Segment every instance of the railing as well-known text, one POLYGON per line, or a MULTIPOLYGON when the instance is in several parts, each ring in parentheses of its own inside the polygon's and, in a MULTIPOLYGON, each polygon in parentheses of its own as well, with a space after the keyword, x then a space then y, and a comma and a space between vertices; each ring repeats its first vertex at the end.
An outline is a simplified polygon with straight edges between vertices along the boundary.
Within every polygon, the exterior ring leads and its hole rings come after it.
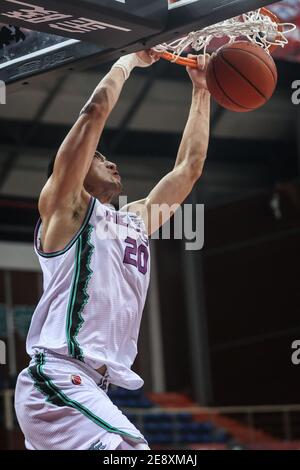
POLYGON ((215 414, 217 413, 231 418, 247 426, 250 436, 250 441, 254 429, 258 429, 267 433, 274 437, 284 441, 288 441, 300 439, 300 405, 296 404, 291 405, 278 405, 244 406, 222 407, 204 410, 207 414, 215 414))
POLYGON ((148 410, 142 409, 129 409, 123 410, 133 415, 140 415, 140 416, 158 413, 166 413, 176 415, 182 413, 189 413, 196 416, 197 415, 208 421, 210 420, 234 434, 243 435, 243 440, 254 444, 263 440, 272 442, 278 440, 287 442, 298 439, 300 448, 300 405, 294 404, 292 405, 273 405, 251 406, 216 407, 212 408, 195 407, 175 408, 152 408, 148 410))
MULTIPOLYGON (((300 447, 300 404, 295 404, 291 405, 274 405, 252 406, 243 406, 204 408, 198 406, 181 408, 171 408, 155 407, 148 409, 131 408, 123 409, 124 412, 137 417, 137 424, 142 426, 143 421, 143 417, 156 414, 167 414, 175 417, 181 414, 190 414, 204 421, 210 421, 216 424, 219 428, 223 428, 233 435, 237 441, 242 441, 249 445, 274 443, 295 441, 299 440, 299 449, 300 447)), ((4 427, 6 431, 11 431, 15 428, 15 424, 13 402, 14 390, 9 389, 0 391, 0 396, 3 400, 4 412, 4 427)))

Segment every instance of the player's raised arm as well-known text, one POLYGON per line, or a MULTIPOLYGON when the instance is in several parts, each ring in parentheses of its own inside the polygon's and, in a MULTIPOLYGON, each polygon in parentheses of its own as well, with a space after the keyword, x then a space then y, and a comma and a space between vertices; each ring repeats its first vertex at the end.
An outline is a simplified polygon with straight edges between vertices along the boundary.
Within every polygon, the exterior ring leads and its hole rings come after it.
POLYGON ((140 213, 144 220, 150 234, 154 232, 171 217, 177 205, 180 205, 188 196, 202 173, 208 149, 210 120, 210 94, 207 88, 205 76, 207 67, 209 60, 209 56, 198 56, 198 69, 186 68, 193 83, 193 89, 192 102, 188 120, 185 128, 175 164, 174 169, 163 178, 150 193, 146 199, 130 204, 126 209, 140 213), (157 208, 162 205, 169 206, 172 210, 168 212, 166 209, 162 213, 157 208), (159 213, 159 217, 155 216, 159 213))
POLYGON ((113 66, 111 70, 101 81, 82 110, 76 122, 63 142, 56 156, 52 175, 46 184, 41 194, 39 202, 40 213, 47 216, 62 207, 69 208, 79 203, 85 179, 96 151, 106 121, 118 100, 124 84, 134 67, 148 67, 158 58, 151 56, 149 52, 144 51, 136 54, 130 54, 119 59, 113 66))

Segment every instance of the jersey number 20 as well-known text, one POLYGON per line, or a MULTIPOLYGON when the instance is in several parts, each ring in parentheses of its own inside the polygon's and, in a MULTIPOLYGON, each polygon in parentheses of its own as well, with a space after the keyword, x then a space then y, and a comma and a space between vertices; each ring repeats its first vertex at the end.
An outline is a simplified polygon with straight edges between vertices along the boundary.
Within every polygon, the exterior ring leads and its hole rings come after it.
POLYGON ((125 241, 127 245, 125 252, 123 263, 135 266, 139 272, 145 275, 147 272, 149 254, 148 250, 146 246, 142 244, 138 245, 136 240, 129 237, 127 237, 125 241))

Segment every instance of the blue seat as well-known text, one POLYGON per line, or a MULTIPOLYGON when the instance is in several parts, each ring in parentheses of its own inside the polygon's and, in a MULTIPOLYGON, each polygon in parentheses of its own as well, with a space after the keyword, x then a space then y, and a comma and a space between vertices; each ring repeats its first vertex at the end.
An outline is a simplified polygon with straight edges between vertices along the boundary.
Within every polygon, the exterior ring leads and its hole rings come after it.
POLYGON ((134 399, 129 399, 127 398, 122 400, 123 404, 122 406, 126 408, 126 407, 131 408, 137 408, 138 406, 137 401, 134 399))
POLYGON ((196 434, 192 433, 188 433, 183 435, 182 436, 182 441, 186 443, 195 443, 199 442, 199 436, 196 434))
POLYGON ((159 432, 161 430, 160 425, 160 424, 156 422, 151 422, 151 421, 149 422, 145 422, 144 424, 144 428, 145 432, 159 432))
POLYGON ((204 431, 208 432, 212 432, 215 428, 215 427, 212 422, 202 422, 201 425, 204 431))
POLYGON ((126 389, 120 388, 118 390, 118 396, 121 397, 127 397, 128 395, 128 391, 126 389))
POLYGON ((213 443, 214 441, 214 440, 211 434, 209 434, 203 433, 203 434, 199 436, 199 438, 198 442, 205 443, 213 443))
POLYGON ((222 429, 218 429, 213 433, 214 441, 214 442, 219 443, 227 443, 231 436, 230 435, 226 430, 222 429))
POLYGON ((162 431, 169 431, 167 432, 171 431, 174 432, 174 426, 172 422, 165 421, 163 422, 158 423, 158 425, 162 431))
POLYGON ((192 415, 189 413, 178 413, 175 417, 176 421, 183 422, 190 422, 192 419, 192 415))
POLYGON ((154 414, 145 415, 145 422, 162 422, 164 419, 164 414, 162 413, 152 413, 154 414))
POLYGON ((159 416, 160 416, 160 420, 164 422, 174 422, 174 418, 173 415, 165 412, 164 413, 160 413, 159 416))
POLYGON ((142 408, 150 408, 154 406, 154 405, 150 400, 145 397, 141 397, 143 398, 140 398, 139 402, 137 403, 139 403, 139 407, 142 408))
POLYGON ((157 433, 153 434, 146 434, 145 436, 149 444, 170 444, 174 443, 174 439, 172 435, 171 434, 161 433, 157 433))

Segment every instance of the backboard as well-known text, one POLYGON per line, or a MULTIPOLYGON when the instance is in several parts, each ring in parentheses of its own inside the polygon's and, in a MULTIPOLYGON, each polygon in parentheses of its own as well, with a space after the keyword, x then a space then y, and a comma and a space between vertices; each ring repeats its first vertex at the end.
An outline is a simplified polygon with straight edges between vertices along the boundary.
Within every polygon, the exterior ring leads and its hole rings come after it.
POLYGON ((51 74, 64 73, 71 69, 82 69, 111 61, 126 53, 148 48, 163 42, 172 40, 192 31, 271 3, 267 0, 181 0, 172 4, 165 0, 94 0, 12 0, 3 0, 0 4, 0 79, 13 89, 23 84, 33 84, 35 80, 51 74))

